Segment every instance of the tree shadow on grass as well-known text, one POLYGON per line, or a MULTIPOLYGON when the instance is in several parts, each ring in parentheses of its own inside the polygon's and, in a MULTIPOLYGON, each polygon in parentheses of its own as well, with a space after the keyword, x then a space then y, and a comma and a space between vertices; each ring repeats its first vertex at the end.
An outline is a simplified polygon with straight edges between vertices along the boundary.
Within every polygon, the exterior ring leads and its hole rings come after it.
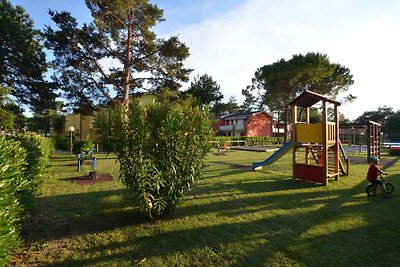
POLYGON ((31 219, 23 224, 23 237, 26 241, 30 242, 42 240, 51 240, 90 233, 101 232, 115 229, 121 227, 138 224, 145 222, 146 218, 135 209, 127 189, 120 189, 118 190, 103 191, 43 197, 38 200, 38 206, 31 219))
POLYGON ((214 164, 226 166, 233 169, 237 169, 245 171, 252 171, 252 166, 249 164, 240 164, 232 162, 222 161, 211 161, 208 163, 213 164, 214 164))
POLYGON ((70 156, 69 154, 67 155, 57 155, 59 154, 52 156, 51 155, 50 160, 53 162, 59 162, 68 161, 72 161, 77 159, 76 155, 70 156))
MULTIPOLYGON (((228 180, 220 181, 216 180, 216 182, 196 184, 193 189, 188 195, 193 195, 193 198, 202 198, 222 192, 235 192, 238 194, 251 194, 281 191, 321 187, 321 184, 312 183, 294 179, 284 174, 271 174, 274 176, 264 175, 266 173, 260 173, 258 177, 251 179, 246 178, 227 181, 228 180)), ((229 175, 240 175, 244 171, 232 171, 224 172, 224 176, 229 175)), ((212 176, 210 177, 206 177, 204 180, 215 178, 217 176, 212 176)))
POLYGON ((113 239, 112 237, 103 242, 89 242, 73 252, 66 258, 48 266, 115 265, 122 262, 126 265, 135 265, 148 259, 150 265, 171 264, 171 259, 178 258, 179 265, 187 266, 212 264, 218 266, 269 266, 281 261, 282 265, 303 265, 312 266, 323 262, 328 266, 343 266, 347 265, 368 266, 385 258, 387 265, 398 266, 400 262, 398 256, 399 240, 391 238, 400 234, 397 222, 400 212, 398 208, 399 202, 395 197, 387 202, 378 198, 368 198, 363 194, 366 182, 362 181, 352 187, 334 189, 296 180, 284 175, 273 176, 265 179, 247 177, 242 180, 224 181, 217 180, 210 185, 200 184, 193 189, 193 196, 204 198, 209 197, 209 201, 192 202, 195 198, 182 199, 185 205, 180 205, 171 221, 162 221, 150 226, 145 224, 146 220, 135 212, 127 198, 129 194, 128 190, 117 190, 66 195, 43 198, 40 206, 44 211, 40 213, 36 224, 30 229, 32 240, 50 240, 87 234, 111 231, 117 229, 122 232, 123 238, 113 239), (163 232, 163 224, 171 224, 175 226, 163 232), (220 199, 212 196, 227 193, 227 199, 220 199), (362 221, 358 224, 351 224, 354 217, 362 221), (377 237, 382 228, 384 224, 387 231, 377 237), (138 227, 149 229, 141 233, 138 227), (180 224, 174 224, 174 220, 184 221, 180 224), (390 239, 390 247, 384 244, 390 239))
POLYGON ((217 266, 267 266, 282 261, 283 265, 302 265, 313 266, 324 262, 326 266, 342 266, 346 265, 367 266, 378 263, 385 258, 385 265, 394 266, 400 263, 400 259, 396 255, 400 242, 392 239, 389 249, 386 244, 387 240, 375 237, 383 224, 389 225, 389 230, 400 231, 394 229, 396 219, 399 214, 396 203, 389 204, 381 201, 365 201, 358 196, 358 190, 364 185, 361 183, 355 187, 343 190, 299 192, 293 195, 280 194, 272 196, 253 197, 249 196, 245 201, 242 199, 226 201, 226 205, 214 202, 206 204, 202 207, 196 206, 178 209, 178 217, 189 217, 207 212, 217 212, 226 219, 215 224, 204 224, 200 226, 175 229, 166 232, 156 231, 151 234, 133 235, 125 235, 124 240, 111 240, 105 244, 96 244, 78 251, 82 258, 72 258, 49 266, 61 266, 104 265, 120 262, 134 264, 157 257, 159 265, 167 258, 180 257, 182 266, 204 265, 212 263, 217 266), (265 211, 257 210, 258 214, 265 214, 252 219, 230 221, 230 216, 243 216, 259 207, 261 203, 265 203, 265 211), (359 224, 351 225, 354 217, 366 220, 359 224), (236 244, 240 244, 242 250, 234 251, 236 244), (307 209, 314 205, 321 208, 315 209, 307 209), (284 209, 288 212, 278 213, 284 209), (243 214, 237 214, 241 209, 243 214), (294 197, 293 201, 287 200, 294 197), (338 221, 342 224, 335 225, 338 221))
POLYGON ((400 159, 400 157, 398 157, 394 159, 387 162, 387 164, 386 162, 382 168, 384 170, 386 170, 391 167, 395 165, 400 159))

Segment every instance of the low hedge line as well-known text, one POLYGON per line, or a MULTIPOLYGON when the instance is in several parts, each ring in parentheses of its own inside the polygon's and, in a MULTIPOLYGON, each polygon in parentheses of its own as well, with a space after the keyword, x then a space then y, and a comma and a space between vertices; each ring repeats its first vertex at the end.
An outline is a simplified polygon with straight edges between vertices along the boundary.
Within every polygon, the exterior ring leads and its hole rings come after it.
POLYGON ((37 195, 41 176, 44 172, 48 164, 49 157, 53 150, 53 143, 48 139, 35 134, 28 133, 12 136, 0 136, 0 233, 1 237, 0 242, 0 266, 4 266, 6 261, 12 252, 19 244, 19 223, 25 216, 28 209, 32 207, 34 199, 37 195))
POLYGON ((400 147, 391 147, 389 150, 389 154, 392 155, 400 155, 400 147))
POLYGON ((217 137, 213 137, 212 141, 213 143, 217 143, 219 142, 222 146, 225 142, 228 146, 262 146, 275 145, 282 144, 283 142, 283 137, 247 137, 243 136, 237 137, 215 136, 217 137))

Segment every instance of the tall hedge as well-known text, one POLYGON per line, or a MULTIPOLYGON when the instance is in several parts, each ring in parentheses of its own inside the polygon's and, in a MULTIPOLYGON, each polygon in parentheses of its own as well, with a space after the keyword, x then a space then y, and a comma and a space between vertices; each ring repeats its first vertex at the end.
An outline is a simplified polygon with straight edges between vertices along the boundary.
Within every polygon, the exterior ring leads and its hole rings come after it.
POLYGON ((27 165, 24 174, 25 179, 29 182, 30 185, 28 189, 19 191, 19 195, 21 204, 23 205, 25 209, 31 207, 35 203, 34 199, 38 193, 38 188, 41 181, 42 176, 46 170, 49 164, 49 160, 50 156, 54 151, 54 142, 49 138, 44 137, 37 134, 27 132, 29 133, 25 133, 17 134, 14 138, 19 141, 21 145, 26 151, 26 156, 25 160, 27 165))
POLYGON ((168 215, 174 210, 178 201, 192 186, 199 177, 203 166, 203 160, 210 148, 209 144, 212 134, 212 120, 210 114, 201 107, 194 104, 192 100, 187 100, 172 103, 166 100, 144 107, 133 101, 128 109, 121 108, 113 111, 111 115, 100 116, 98 120, 98 126, 102 130, 103 142, 112 143, 120 165, 120 178, 126 186, 132 189, 134 199, 136 200, 140 209, 150 217, 168 215))
POLYGON ((20 146, 20 142, 14 140, 8 139, 4 136, 0 136, 0 237, 0 266, 3 266, 8 257, 13 250, 19 243, 19 235, 18 222, 23 210, 19 200, 19 192, 28 190, 30 186, 30 182, 26 179, 24 174, 26 169, 27 164, 25 160, 27 155, 25 150, 20 146))
POLYGON ((41 177, 48 165, 50 155, 54 150, 54 143, 49 139, 33 133, 25 133, 12 136, 0 136, 0 237, 0 266, 3 266, 5 262, 14 249, 19 243, 19 223, 25 216, 27 209, 31 207, 35 203, 34 199, 37 195, 41 177))

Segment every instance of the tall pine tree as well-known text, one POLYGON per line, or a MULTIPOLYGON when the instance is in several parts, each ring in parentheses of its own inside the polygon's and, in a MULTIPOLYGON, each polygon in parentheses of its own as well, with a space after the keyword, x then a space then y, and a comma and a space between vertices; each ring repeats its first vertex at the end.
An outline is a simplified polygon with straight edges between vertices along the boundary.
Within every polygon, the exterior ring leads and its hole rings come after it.
POLYGON ((159 92, 164 88, 177 91, 181 81, 187 81, 190 70, 183 67, 183 62, 189 54, 188 48, 175 37, 164 39, 158 38, 151 28, 163 20, 163 11, 146 0, 116 0, 112 1, 92 0, 87 0, 86 3, 91 12, 94 21, 79 28, 76 19, 67 12, 58 12, 50 11, 51 17, 59 29, 45 28, 45 34, 47 38, 46 47, 54 51, 55 59, 53 63, 56 70, 54 78, 60 85, 66 96, 74 105, 75 110, 86 106, 85 110, 97 103, 106 102, 116 99, 128 106, 130 94, 141 91, 159 92))

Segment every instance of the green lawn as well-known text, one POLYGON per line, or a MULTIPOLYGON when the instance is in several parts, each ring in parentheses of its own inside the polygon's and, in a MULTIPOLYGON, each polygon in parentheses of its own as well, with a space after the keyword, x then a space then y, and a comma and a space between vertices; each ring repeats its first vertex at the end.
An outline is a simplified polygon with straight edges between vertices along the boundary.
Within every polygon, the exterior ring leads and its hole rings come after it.
MULTIPOLYGON (((252 162, 265 159, 270 153, 232 151, 220 156, 211 153, 207 159, 203 177, 181 201, 174 215, 170 218, 153 222, 147 221, 137 213, 130 200, 128 191, 117 181, 81 186, 70 182, 67 178, 81 175, 69 165, 68 156, 62 155, 55 157, 41 190, 37 213, 24 226, 25 246, 9 265, 28 266, 252 266, 400 266, 400 260, 400 196, 400 161, 387 170, 391 174, 387 177, 397 188, 392 199, 367 198, 365 192, 367 164, 351 164, 351 175, 329 183, 326 187, 291 179, 291 158, 289 154, 276 163, 258 172, 249 171, 252 162)), ((114 158, 99 158, 97 172, 117 175, 117 165, 114 158)), ((87 166, 83 173, 90 171, 87 166)))

